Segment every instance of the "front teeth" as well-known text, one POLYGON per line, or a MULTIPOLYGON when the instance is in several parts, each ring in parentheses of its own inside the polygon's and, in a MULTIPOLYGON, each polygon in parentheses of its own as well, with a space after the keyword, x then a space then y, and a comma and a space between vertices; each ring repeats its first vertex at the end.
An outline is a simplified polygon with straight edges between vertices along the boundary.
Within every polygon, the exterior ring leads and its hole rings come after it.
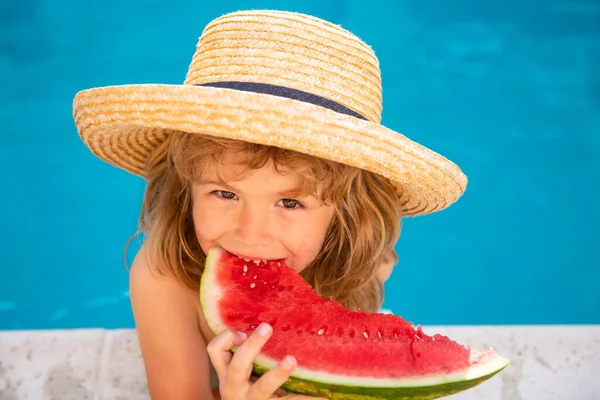
MULTIPOLYGON (((267 264, 267 261, 265 260, 252 260, 257 266, 258 265, 262 262, 262 263, 267 264)), ((244 258, 240 256, 236 256, 239 258, 237 259, 242 259, 246 262, 250 262, 251 261, 250 259, 244 258)))

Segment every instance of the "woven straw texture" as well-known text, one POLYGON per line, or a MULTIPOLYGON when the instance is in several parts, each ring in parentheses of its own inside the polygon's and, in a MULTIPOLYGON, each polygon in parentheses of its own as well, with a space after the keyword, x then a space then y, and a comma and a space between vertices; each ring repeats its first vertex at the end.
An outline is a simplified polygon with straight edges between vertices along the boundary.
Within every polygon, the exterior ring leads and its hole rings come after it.
POLYGON ((467 178, 454 163, 400 134, 381 125, 382 97, 379 64, 374 52, 355 35, 331 23, 307 15, 278 11, 246 11, 228 14, 212 21, 203 31, 184 83, 180 85, 152 84, 109 86, 81 91, 75 97, 73 105, 74 120, 81 139, 97 157, 143 178, 145 159, 169 135, 183 131, 248 141, 290 149, 366 169, 389 178, 395 185, 402 200, 404 216, 416 216, 442 210, 457 200, 465 191, 467 178), (225 88, 196 86, 202 84, 227 81, 269 84, 304 91, 338 103, 362 115, 364 120, 317 105, 279 96, 225 88))

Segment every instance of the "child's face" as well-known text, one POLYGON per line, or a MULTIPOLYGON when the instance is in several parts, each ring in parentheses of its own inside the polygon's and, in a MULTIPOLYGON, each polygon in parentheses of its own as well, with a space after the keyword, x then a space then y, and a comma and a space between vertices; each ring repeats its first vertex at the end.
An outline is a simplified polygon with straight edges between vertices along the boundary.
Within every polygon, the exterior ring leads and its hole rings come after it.
MULTIPOLYGON (((205 254, 211 247, 220 247, 239 256, 250 259, 285 259, 287 265, 299 272, 315 259, 322 245, 334 212, 333 206, 324 204, 316 196, 293 197, 288 193, 300 187, 302 179, 299 174, 291 172, 282 175, 275 170, 272 164, 268 163, 263 168, 249 172, 244 179, 221 184, 213 167, 203 172, 201 181, 193 187, 193 216, 197 237, 205 254)), ((239 155, 230 152, 224 155, 220 171, 222 176, 236 176, 236 171, 243 171, 235 162, 239 155)))

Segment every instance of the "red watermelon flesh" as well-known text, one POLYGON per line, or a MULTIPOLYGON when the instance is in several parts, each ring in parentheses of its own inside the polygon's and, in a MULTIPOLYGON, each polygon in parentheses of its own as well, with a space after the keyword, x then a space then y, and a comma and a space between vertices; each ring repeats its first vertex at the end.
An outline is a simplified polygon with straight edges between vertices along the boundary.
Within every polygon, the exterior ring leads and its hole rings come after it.
POLYGON ((212 249, 209 253, 201 285, 201 302, 208 322, 215 333, 231 329, 251 334, 262 321, 273 325, 273 333, 257 360, 258 365, 268 369, 289 354, 296 357, 299 366, 294 375, 310 381, 349 385, 380 387, 423 386, 475 379, 496 373, 509 362, 491 350, 481 353, 457 343, 439 334, 428 336, 421 329, 395 315, 348 310, 335 301, 322 299, 298 273, 277 260, 264 261, 246 260, 220 249, 212 249))

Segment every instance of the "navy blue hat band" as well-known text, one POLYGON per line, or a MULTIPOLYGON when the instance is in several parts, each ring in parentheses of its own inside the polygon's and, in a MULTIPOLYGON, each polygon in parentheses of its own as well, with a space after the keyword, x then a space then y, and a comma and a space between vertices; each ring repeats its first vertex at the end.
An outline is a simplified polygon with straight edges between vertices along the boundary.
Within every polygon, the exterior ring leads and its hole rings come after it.
POLYGON ((337 112, 355 117, 360 119, 367 120, 367 118, 343 105, 331 100, 315 95, 311 93, 291 88, 269 84, 250 82, 241 82, 231 81, 229 82, 213 82, 201 84, 196 84, 196 86, 204 86, 224 88, 273 95, 292 99, 321 106, 337 112))

